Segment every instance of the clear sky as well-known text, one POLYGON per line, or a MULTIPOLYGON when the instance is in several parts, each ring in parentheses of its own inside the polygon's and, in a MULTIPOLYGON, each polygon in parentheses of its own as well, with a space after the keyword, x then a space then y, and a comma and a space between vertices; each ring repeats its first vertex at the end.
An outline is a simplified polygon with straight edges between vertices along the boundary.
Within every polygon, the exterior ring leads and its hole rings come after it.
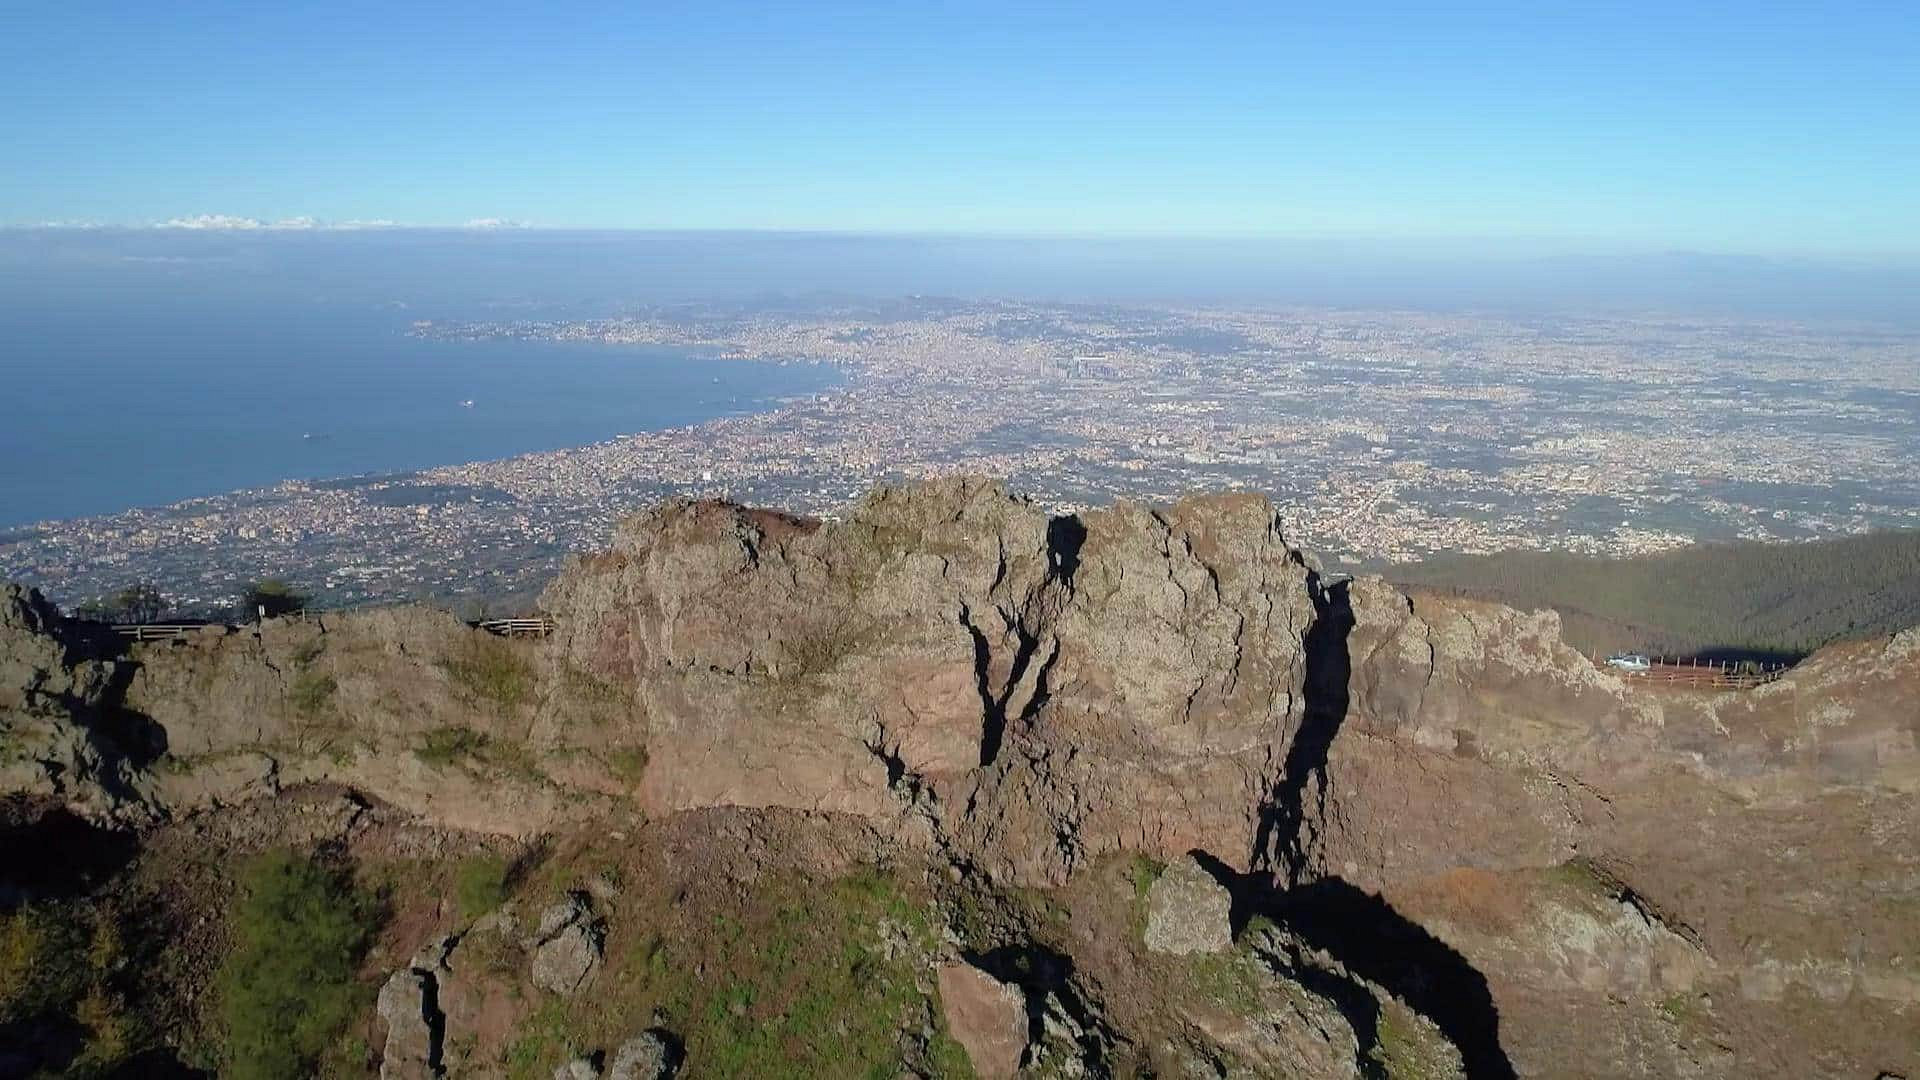
POLYGON ((354 5, 13 2, 0 5, 0 222, 144 223, 199 214, 449 224, 494 217, 554 226, 1205 235, 1348 235, 1442 243, 1514 240, 1585 251, 1685 249, 1772 254, 1920 254, 1920 13, 1905 3, 1324 4, 873 4, 354 5))

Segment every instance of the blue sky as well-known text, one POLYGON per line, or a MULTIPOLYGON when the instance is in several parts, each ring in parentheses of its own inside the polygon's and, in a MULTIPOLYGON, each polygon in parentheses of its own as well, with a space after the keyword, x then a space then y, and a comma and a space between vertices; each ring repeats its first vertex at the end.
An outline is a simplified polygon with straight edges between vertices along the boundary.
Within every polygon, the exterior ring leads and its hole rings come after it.
POLYGON ((552 226, 1231 236, 1359 236, 1431 244, 1512 244, 1594 252, 1684 249, 1772 254, 1916 255, 1920 240, 1920 21, 1910 4, 1314 5, 679 5, 337 5, 303 13, 278 4, 46 4, 0 8, 0 222, 142 223, 198 214, 449 224, 496 217, 552 226))

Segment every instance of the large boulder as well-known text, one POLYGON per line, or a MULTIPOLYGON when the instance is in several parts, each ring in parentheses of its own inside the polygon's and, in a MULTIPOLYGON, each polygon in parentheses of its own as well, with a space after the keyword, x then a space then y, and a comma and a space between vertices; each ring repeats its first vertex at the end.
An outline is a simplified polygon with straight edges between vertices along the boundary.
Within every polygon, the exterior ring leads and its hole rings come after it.
POLYGON ((1170 864, 1151 885, 1147 898, 1147 918, 1144 934, 1145 944, 1149 951, 1182 955, 1223 952, 1232 946, 1231 893, 1190 855, 1170 864))
POLYGON ((382 1052, 380 1072, 381 1080, 427 1080, 440 1074, 440 1029, 438 1013, 434 1001, 434 981, 431 975, 418 969, 408 968, 394 973, 381 988, 377 998, 376 1011, 388 1031, 382 1052))
POLYGON ((976 1074, 986 1080, 1011 1077, 1017 1073, 1028 1045, 1030 1028, 1025 996, 1019 987, 1004 983, 971 964, 956 962, 942 965, 937 976, 943 1014, 950 1034, 965 1050, 976 1074))
POLYGON ((668 1080, 677 1071, 680 1060, 680 1049, 672 1035, 660 1029, 649 1029, 623 1043, 612 1055, 605 1080, 668 1080))
POLYGON ((536 985, 557 994, 569 995, 577 991, 600 965, 604 943, 604 927, 594 916, 587 898, 583 893, 574 893, 544 911, 537 929, 527 945, 532 953, 531 976, 536 985))

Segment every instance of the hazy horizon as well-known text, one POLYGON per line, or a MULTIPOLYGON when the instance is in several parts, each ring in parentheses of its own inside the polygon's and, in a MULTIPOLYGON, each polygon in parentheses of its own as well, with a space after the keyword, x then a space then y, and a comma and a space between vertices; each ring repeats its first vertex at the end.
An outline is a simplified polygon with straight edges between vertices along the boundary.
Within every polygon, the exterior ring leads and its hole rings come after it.
POLYGON ((636 305, 828 295, 881 299, 921 294, 1099 303, 1215 303, 1516 312, 1621 313, 1857 321, 1907 326, 1920 317, 1920 260, 1784 258, 1692 252, 1561 252, 1515 242, 1480 246, 1339 238, 1074 237, 736 230, 421 228, 316 229, 0 228, 0 276, 14 306, 65 297, 139 297, 151 303, 176 295, 207 301, 444 305, 440 317, 466 313, 471 305, 525 304, 576 311, 613 311, 636 305))

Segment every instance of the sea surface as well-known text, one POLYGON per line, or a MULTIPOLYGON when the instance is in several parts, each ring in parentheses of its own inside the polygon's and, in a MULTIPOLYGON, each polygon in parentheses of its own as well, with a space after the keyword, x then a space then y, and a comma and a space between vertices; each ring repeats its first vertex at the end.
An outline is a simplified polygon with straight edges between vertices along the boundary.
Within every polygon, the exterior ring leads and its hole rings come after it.
POLYGON ((414 312, 355 304, 204 304, 176 294, 164 298, 125 295, 30 306, 0 304, 0 527, 119 511, 291 480, 395 472, 584 445, 627 433, 692 424, 725 415, 770 409, 786 398, 815 393, 835 385, 839 374, 826 366, 728 360, 687 350, 564 343, 430 341, 408 336, 414 312))

